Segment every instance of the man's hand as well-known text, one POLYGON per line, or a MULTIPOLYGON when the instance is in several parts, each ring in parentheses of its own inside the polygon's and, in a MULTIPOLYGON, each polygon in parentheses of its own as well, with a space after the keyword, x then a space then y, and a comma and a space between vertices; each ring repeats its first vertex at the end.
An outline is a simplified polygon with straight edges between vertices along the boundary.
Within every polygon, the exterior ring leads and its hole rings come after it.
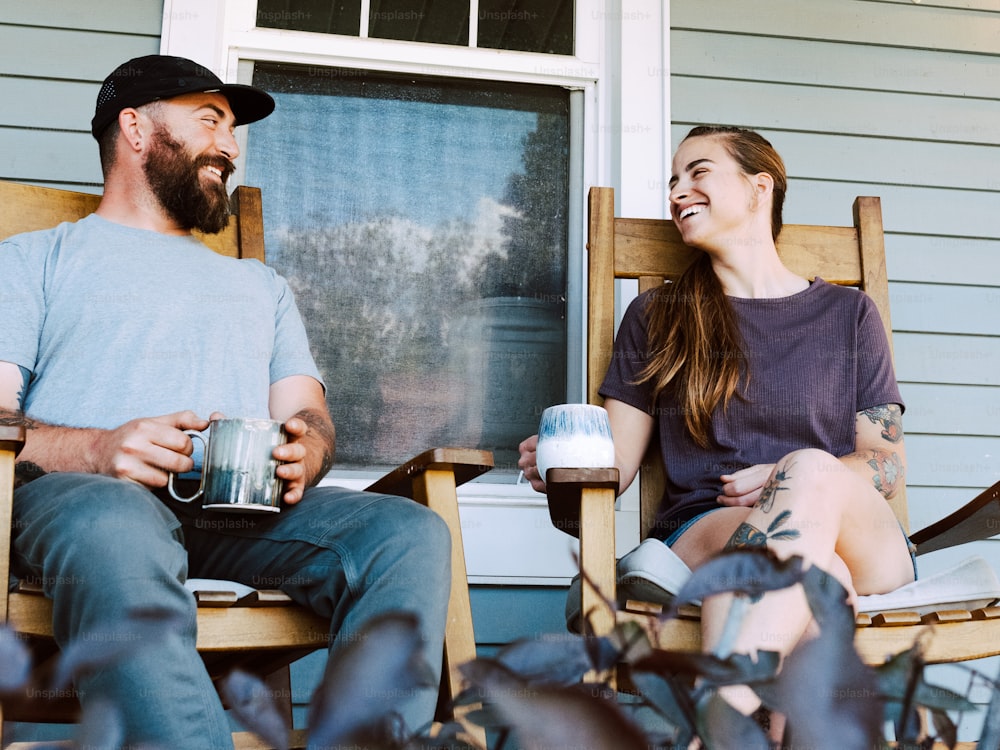
POLYGON ((15 411, 0 407, 0 419, 26 426, 26 443, 18 459, 18 472, 34 477, 53 472, 78 472, 100 474, 131 480, 152 488, 166 487, 169 472, 186 472, 193 468, 191 439, 183 430, 204 430, 209 422, 189 410, 156 417, 134 419, 114 429, 67 427, 40 422, 15 411))
POLYGON ((312 478, 305 462, 308 456, 307 446, 300 441, 309 433, 309 424, 300 417, 291 417, 285 423, 285 430, 288 435, 289 441, 282 445, 276 447, 273 452, 273 456, 281 462, 276 469, 276 473, 284 482, 285 491, 283 497, 284 502, 291 504, 297 503, 301 500, 305 490, 311 483, 312 478))
POLYGON ((278 466, 277 474, 285 481, 284 503, 294 504, 302 499, 305 489, 318 483, 330 469, 333 463, 336 439, 335 429, 328 412, 323 388, 319 382, 308 376, 288 376, 272 384, 270 389, 269 408, 271 418, 283 422, 289 438, 287 445, 277 447, 272 455, 284 464, 278 466))
POLYGON ((95 430, 92 442, 92 472, 132 480, 152 488, 166 487, 169 472, 182 473, 193 469, 193 446, 191 438, 183 430, 203 430, 208 427, 209 421, 189 410, 157 417, 132 420, 113 430, 95 430))

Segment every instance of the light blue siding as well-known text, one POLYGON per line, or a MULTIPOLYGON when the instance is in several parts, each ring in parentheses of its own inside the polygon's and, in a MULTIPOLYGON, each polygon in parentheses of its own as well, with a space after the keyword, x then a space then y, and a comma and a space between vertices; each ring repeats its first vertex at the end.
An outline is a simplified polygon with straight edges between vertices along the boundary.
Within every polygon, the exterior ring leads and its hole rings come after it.
POLYGON ((95 142, 88 131, 100 82, 117 64, 136 56, 158 52, 164 0, 133 0, 127 3, 89 3, 64 0, 33 0, 29 2, 5 2, 0 10, 0 102, 0 179, 5 179, 100 192, 102 180, 95 142))

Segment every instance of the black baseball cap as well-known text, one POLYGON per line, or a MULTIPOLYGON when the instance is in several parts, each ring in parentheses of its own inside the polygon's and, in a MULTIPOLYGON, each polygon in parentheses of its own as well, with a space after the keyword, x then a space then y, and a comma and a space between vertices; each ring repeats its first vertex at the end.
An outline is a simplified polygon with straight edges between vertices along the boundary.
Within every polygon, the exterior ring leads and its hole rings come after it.
POLYGON ((227 98, 238 125, 248 124, 264 118, 274 110, 275 102, 267 92, 252 86, 237 84, 226 84, 210 70, 186 58, 161 55, 150 55, 133 59, 118 66, 104 81, 97 98, 95 114, 92 120, 92 134, 96 139, 108 125, 117 118, 121 110, 189 93, 206 92, 219 92, 227 98))

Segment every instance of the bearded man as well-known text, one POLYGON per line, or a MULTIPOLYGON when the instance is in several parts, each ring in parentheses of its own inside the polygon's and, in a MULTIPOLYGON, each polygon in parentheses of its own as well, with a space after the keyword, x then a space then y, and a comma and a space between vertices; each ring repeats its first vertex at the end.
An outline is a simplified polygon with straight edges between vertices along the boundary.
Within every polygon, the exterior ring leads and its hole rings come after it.
MULTIPOLYGON (((449 589, 449 536, 443 521, 428 509, 404 499, 317 485, 331 466, 335 440, 321 376, 312 358, 301 319, 286 281, 262 263, 221 257, 196 239, 190 231, 219 232, 229 214, 226 183, 239 153, 233 130, 271 114, 275 101, 255 87, 224 83, 210 71, 185 58, 154 55, 127 61, 108 76, 100 90, 91 129, 100 151, 106 186, 98 210, 78 222, 14 237, 0 244, 0 290, 8 322, 0 332, 0 418, 27 425, 27 441, 19 459, 14 505, 13 571, 40 581, 53 602, 55 638, 63 646, 94 631, 118 632, 137 611, 166 610, 178 627, 160 642, 146 644, 127 658, 79 679, 81 701, 111 701, 124 713, 125 746, 216 750, 232 746, 228 719, 195 647, 195 601, 183 584, 188 576, 274 584, 330 621, 331 651, 352 641, 365 621, 387 611, 415 613, 421 622, 428 662, 439 670, 449 589), (169 475, 196 469, 189 430, 204 431, 215 414, 283 421, 290 440, 272 452, 285 487, 281 513, 241 517, 228 525, 197 507, 177 502, 164 491, 169 475)), ((404 722, 414 729, 432 718, 437 691, 431 686, 393 696, 404 722)))

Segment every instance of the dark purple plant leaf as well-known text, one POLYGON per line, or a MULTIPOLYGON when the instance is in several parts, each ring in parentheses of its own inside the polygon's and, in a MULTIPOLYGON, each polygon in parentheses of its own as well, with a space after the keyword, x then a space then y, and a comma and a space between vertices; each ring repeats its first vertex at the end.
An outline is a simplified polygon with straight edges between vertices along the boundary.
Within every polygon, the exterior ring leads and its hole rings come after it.
POLYGON ((587 642, 583 637, 567 633, 552 637, 517 641, 501 649, 495 659, 512 672, 531 682, 541 681, 556 684, 572 684, 580 681, 585 674, 594 668, 587 642))
POLYGON ((848 602, 848 592, 834 576, 813 565, 805 573, 802 581, 803 589, 814 618, 821 629, 830 637, 853 640, 856 625, 854 611, 848 602))
POLYGON ((706 750, 770 750, 769 740, 762 729, 753 718, 739 712, 712 690, 698 704, 698 720, 699 736, 703 742, 706 750))
POLYGON ((759 651, 755 660, 744 654, 732 654, 724 659, 711 654, 657 650, 634 663, 633 667, 635 671, 649 672, 661 675, 685 675, 693 677, 699 677, 716 685, 759 683, 773 679, 780 664, 780 656, 775 652, 759 651))
POLYGON ((401 746, 400 750, 483 750, 477 745, 473 744, 458 737, 449 735, 445 736, 438 735, 434 737, 420 736, 415 736, 410 738, 401 746))
POLYGON ((979 742, 979 747, 983 748, 1000 747, 1000 684, 991 681, 991 697, 983 721, 983 727, 979 742))
POLYGON ((773 687, 762 692, 766 703, 786 716, 797 746, 844 750, 867 750, 878 745, 883 717, 882 703, 874 671, 863 664, 853 646, 853 633, 847 638, 825 634, 821 630, 820 636, 802 643, 788 655, 773 687))
POLYGON ((124 722, 119 708, 111 701, 99 700, 88 701, 82 712, 80 721, 75 732, 75 747, 91 750, 117 750, 121 747, 125 733, 124 722))
POLYGON ((279 709, 270 687, 258 677, 235 668, 219 681, 219 692, 238 720, 247 728, 275 748, 285 750, 289 747, 290 726, 284 714, 279 709))
POLYGON ((943 711, 933 709, 930 711, 937 738, 949 748, 955 748, 958 739, 957 734, 957 727, 948 715, 943 711))
POLYGON ((483 750, 480 746, 471 743, 463 737, 467 731, 463 725, 457 722, 446 722, 439 726, 433 737, 422 734, 416 734, 407 739, 399 750, 483 750))
POLYGON ((591 750, 644 750, 648 747, 644 736, 623 714, 614 702, 598 698, 580 686, 531 686, 494 660, 478 659, 463 666, 462 671, 468 680, 481 688, 485 699, 493 705, 515 733, 523 750, 550 750, 554 748, 587 748, 591 750))
MULTIPOLYGON (((918 644, 909 650, 895 655, 875 669, 879 693, 885 701, 885 716, 908 735, 914 706, 923 706, 933 711, 946 711, 971 712, 979 707, 963 696, 944 687, 928 684, 924 678, 924 661, 918 644)), ((994 696, 1000 693, 994 688, 994 696)))
POLYGON ((728 592, 737 592, 755 598, 766 592, 786 588, 800 582, 803 578, 802 559, 797 555, 781 561, 766 547, 724 551, 696 569, 681 588, 667 616, 675 616, 679 606, 684 603, 702 600, 707 597, 728 592))
POLYGON ((31 671, 31 655, 24 643, 19 639, 10 627, 3 624, 0 628, 0 694, 13 692, 22 688, 27 684, 31 671))
POLYGON ((677 747, 687 747, 694 735, 696 728, 695 708, 688 687, 675 677, 632 670, 630 679, 647 704, 676 729, 670 743, 677 747))
POLYGON ((182 623, 175 613, 166 609, 151 608, 132 612, 127 619, 109 623, 79 637, 62 650, 53 682, 54 689, 63 689, 73 680, 86 673, 106 666, 133 653, 151 643, 159 643, 172 631, 177 631, 182 623))
POLYGON ((345 647, 331 654, 322 681, 313 696, 309 714, 309 750, 342 744, 381 743, 400 742, 400 721, 396 708, 401 698, 416 689, 437 686, 432 671, 422 654, 422 644, 416 617, 408 614, 390 613, 373 619, 362 629, 357 638, 345 647))

